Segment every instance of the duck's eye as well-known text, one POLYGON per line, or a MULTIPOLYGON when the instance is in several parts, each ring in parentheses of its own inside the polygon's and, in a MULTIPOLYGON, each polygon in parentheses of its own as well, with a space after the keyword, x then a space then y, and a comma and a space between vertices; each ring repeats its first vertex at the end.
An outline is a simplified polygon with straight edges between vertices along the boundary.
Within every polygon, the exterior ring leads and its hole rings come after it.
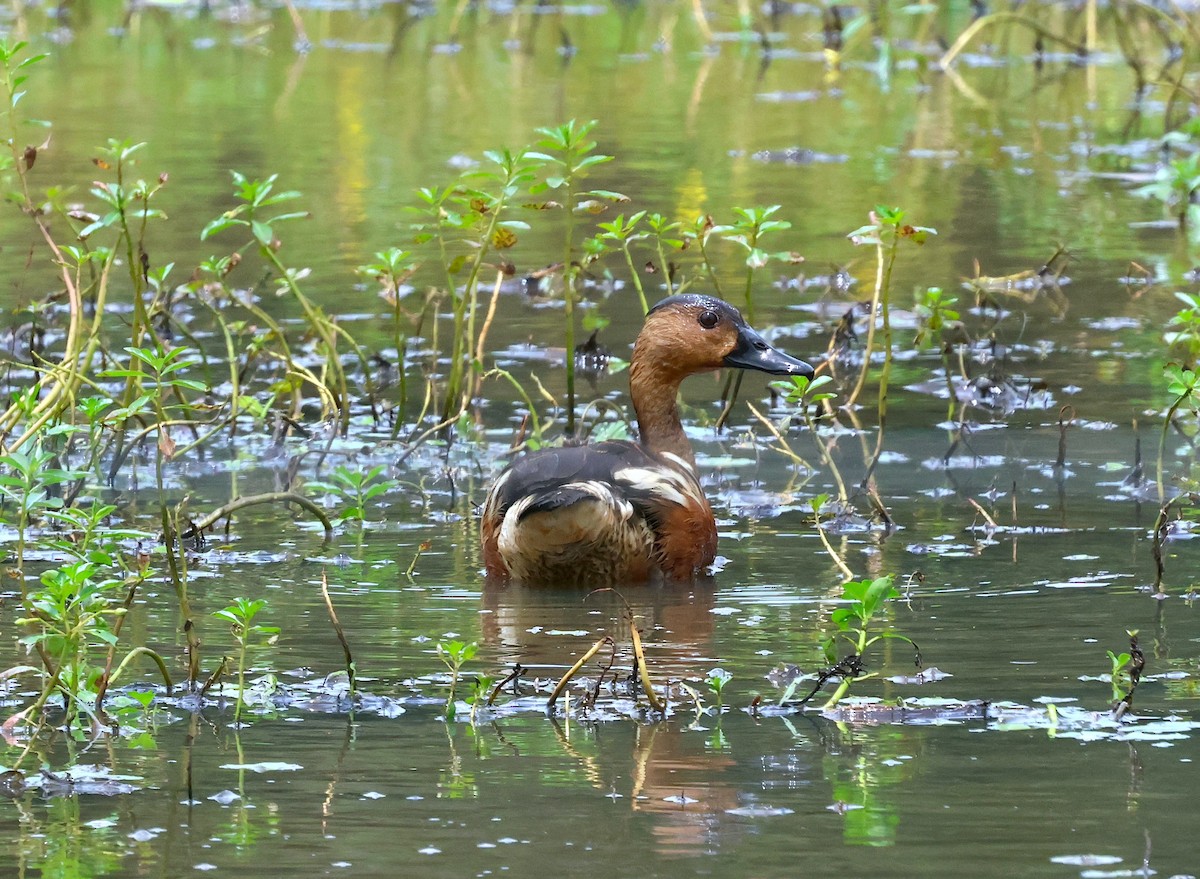
POLYGON ((699 314, 698 321, 701 326, 706 329, 711 329, 717 326, 720 320, 719 316, 715 311, 707 310, 699 314))

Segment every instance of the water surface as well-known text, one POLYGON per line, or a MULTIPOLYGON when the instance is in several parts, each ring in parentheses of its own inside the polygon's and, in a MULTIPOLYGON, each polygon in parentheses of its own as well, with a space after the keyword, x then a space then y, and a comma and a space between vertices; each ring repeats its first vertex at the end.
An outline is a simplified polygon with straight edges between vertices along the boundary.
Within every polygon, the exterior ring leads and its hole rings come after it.
MULTIPOLYGON (((593 7, 471 9, 452 40, 450 6, 301 4, 310 50, 300 54, 284 9, 144 7, 127 18, 113 5, 26 12, 8 25, 51 56, 30 86, 30 112, 53 121, 53 142, 35 166, 38 182, 72 184, 84 200, 97 149, 109 136, 147 142, 137 173, 171 175, 149 256, 182 283, 199 261, 237 242, 199 239, 199 228, 228 207, 231 168, 302 191, 311 217, 285 230, 282 255, 314 271, 306 287, 373 352, 392 345, 386 307, 352 269, 389 245, 407 246, 414 189, 448 182, 484 149, 532 143, 538 126, 595 118, 599 150, 617 157, 592 179, 644 208, 689 222, 705 211, 726 222, 734 206, 777 204, 794 227, 770 246, 803 254, 805 263, 764 272, 753 290, 754 322, 794 355, 819 358, 840 315, 873 286, 876 255, 844 238, 878 202, 900 205, 938 237, 901 255, 894 280, 897 345, 884 458, 875 482, 899 529, 830 536, 858 575, 922 575, 888 616, 949 679, 919 687, 871 680, 862 696, 986 700, 995 706, 981 720, 867 725, 746 711, 756 694, 775 700, 766 674, 781 661, 816 668, 840 578, 812 526, 810 498, 837 488, 802 426, 787 435, 813 473, 782 456, 743 403, 725 433, 714 432, 719 380, 695 378, 683 390, 701 468, 721 524, 723 569, 695 589, 627 589, 656 681, 699 688, 714 666, 732 671, 724 715, 697 716, 682 695, 669 718, 549 719, 530 702, 471 724, 443 722, 440 638, 480 642, 468 672, 501 676, 517 661, 543 682, 558 676, 603 633, 618 637, 618 667, 631 664, 620 604, 613 596, 484 585, 474 513, 517 423, 511 388, 486 384, 477 442, 425 446, 403 464, 387 429, 358 422, 334 461, 365 469, 379 462, 403 485, 373 504, 366 527, 340 529, 333 543, 277 507, 250 510, 192 566, 192 591, 211 662, 233 643, 210 614, 238 595, 266 597, 279 642, 251 652, 254 673, 276 673, 287 686, 339 671, 342 657, 318 591, 325 574, 368 692, 391 699, 383 714, 328 705, 256 711, 236 730, 231 708, 163 709, 157 736, 53 743, 44 757, 52 767, 74 758, 135 778, 136 792, 6 800, 0 857, 24 876, 241 875, 527 875, 550 868, 588 875, 1115 876, 1196 874, 1196 672, 1200 626, 1185 594, 1198 575, 1188 540, 1169 543, 1167 601, 1149 598, 1156 496, 1121 487, 1134 464, 1135 418, 1149 459, 1165 404, 1163 325, 1178 308, 1174 290, 1195 290, 1194 255, 1178 231, 1136 225, 1161 218, 1160 207, 1131 197, 1126 173, 1152 170, 1162 133, 1162 105, 1135 103, 1131 72, 1112 54, 1084 66, 1056 56, 1039 69, 1015 32, 1007 49, 966 56, 954 77, 929 70, 933 39, 900 40, 891 66, 862 43, 835 70, 825 63, 817 15, 803 8, 773 24, 769 55, 718 6, 710 51, 682 5, 621 3, 593 7), (954 292, 976 345, 963 356, 968 372, 1007 383, 1008 405, 946 410, 938 351, 912 349, 911 295, 932 286, 954 292), (963 278, 1038 269, 1062 242, 1073 254, 1061 286, 977 310, 963 278), (1108 724, 1107 650, 1123 651, 1136 628, 1149 663, 1131 724, 1108 724), (1056 469, 1061 406, 1072 406, 1065 467, 1056 469), (1148 268, 1152 284, 1129 283, 1131 262, 1148 268), (810 281, 844 269, 849 287, 810 281), (971 498, 1002 527, 992 531, 971 498)), ((290 456, 325 445, 321 437, 273 449, 263 430, 237 445, 172 465, 168 487, 198 510, 275 486, 290 456)), ((490 343, 497 362, 563 396, 561 308, 505 292, 490 343)), ((22 216, 0 216, 5 305, 11 313, 55 287, 22 216)), ((622 262, 608 261, 617 283, 588 292, 589 308, 611 320, 601 339, 624 357, 641 320, 622 262)), ((160 578, 135 606, 129 630, 182 666, 171 587, 160 578)), ((151 462, 132 458, 112 494, 131 523, 155 529, 151 462)), ((870 385, 860 434, 842 433, 832 451, 848 485, 861 481, 876 427, 870 385)), ((511 252, 521 274, 560 259, 562 225, 543 220, 511 252)), ((741 306, 744 269, 730 246, 719 257, 725 294, 741 306)), ((872 660, 888 676, 913 673, 912 652, 896 641, 872 660)), ((1186 474, 1195 452, 1176 435, 1167 444, 1168 474, 1186 474)), ((603 378, 585 393, 627 404, 624 373, 603 378)), ((2 610, 6 660, 16 661, 12 600, 2 610)), ((748 376, 742 398, 767 408, 765 380, 748 376)), ((956 34, 970 15, 953 3, 936 20, 956 34)), ((291 302, 267 299, 271 312, 295 320, 291 302)), ((245 265, 234 279, 252 287, 262 269, 245 265)))

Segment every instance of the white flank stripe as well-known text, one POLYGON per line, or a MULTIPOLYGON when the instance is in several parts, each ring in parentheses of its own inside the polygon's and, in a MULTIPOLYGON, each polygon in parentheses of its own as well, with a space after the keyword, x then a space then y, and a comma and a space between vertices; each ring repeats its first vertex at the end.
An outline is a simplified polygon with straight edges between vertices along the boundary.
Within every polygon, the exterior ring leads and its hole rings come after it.
POLYGON ((692 464, 679 456, 669 452, 662 452, 662 457, 666 458, 680 467, 686 472, 694 476, 696 471, 692 464))
POLYGON ((686 505, 685 494, 689 494, 688 486, 682 485, 680 476, 666 470, 646 468, 631 468, 623 469, 614 473, 614 478, 641 491, 649 492, 680 506, 686 505))

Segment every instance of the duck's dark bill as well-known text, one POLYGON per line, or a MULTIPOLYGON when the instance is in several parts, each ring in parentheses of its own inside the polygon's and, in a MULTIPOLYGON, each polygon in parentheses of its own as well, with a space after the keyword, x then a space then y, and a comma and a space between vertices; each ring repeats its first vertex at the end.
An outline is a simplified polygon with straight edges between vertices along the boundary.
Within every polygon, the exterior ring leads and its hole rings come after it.
POLYGON ((814 368, 808 363, 793 357, 771 346, 755 331, 749 327, 741 327, 739 331, 737 346, 724 359, 724 364, 728 366, 759 371, 777 375, 792 375, 803 376, 811 379, 814 375, 814 368))

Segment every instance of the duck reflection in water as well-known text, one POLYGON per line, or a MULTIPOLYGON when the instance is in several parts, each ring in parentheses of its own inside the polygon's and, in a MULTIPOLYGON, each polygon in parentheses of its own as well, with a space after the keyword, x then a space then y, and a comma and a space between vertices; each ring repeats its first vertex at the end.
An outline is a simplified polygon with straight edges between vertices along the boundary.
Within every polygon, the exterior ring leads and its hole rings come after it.
MULTIPOLYGON (((643 635, 648 668, 660 696, 670 687, 672 718, 669 722, 598 723, 591 712, 580 710, 577 696, 583 687, 591 687, 612 656, 607 647, 588 663, 574 682, 569 715, 555 717, 562 749, 576 763, 597 795, 613 796, 614 806, 645 817, 656 849, 661 855, 690 858, 733 843, 743 825, 725 813, 739 806, 743 784, 731 753, 711 747, 718 718, 712 715, 698 718, 707 731, 692 727, 694 707, 677 682, 701 676, 718 662, 713 658, 716 584, 705 576, 684 587, 622 586, 619 597, 609 591, 589 595, 576 589, 553 589, 512 584, 502 587, 491 585, 483 591, 482 638, 503 665, 521 664, 526 695, 530 678, 552 681, 605 634, 614 637, 616 657, 605 678, 624 694, 624 681, 634 673, 627 619, 630 612, 643 635)), ((608 687, 604 686, 598 716, 604 716, 608 687)))

